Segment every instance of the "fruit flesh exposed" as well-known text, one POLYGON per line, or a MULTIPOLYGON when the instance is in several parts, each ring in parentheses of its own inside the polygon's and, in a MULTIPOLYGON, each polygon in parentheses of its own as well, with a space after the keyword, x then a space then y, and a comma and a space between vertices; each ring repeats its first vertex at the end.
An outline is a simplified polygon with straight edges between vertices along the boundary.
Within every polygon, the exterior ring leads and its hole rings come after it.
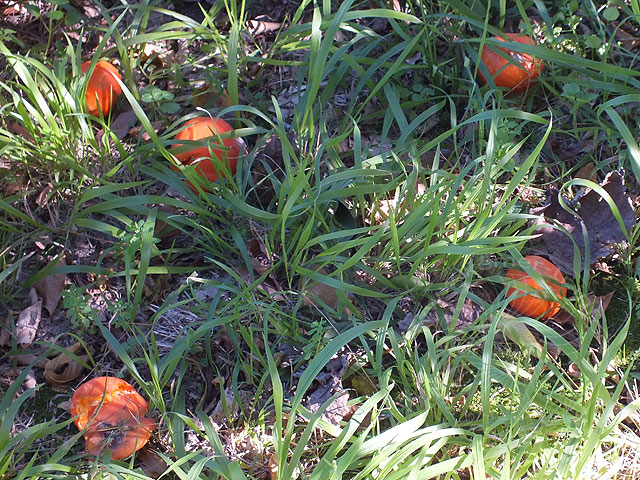
MULTIPOLYGON (((510 302, 511 307, 522 315, 532 317, 539 317, 545 319, 553 317, 560 309, 560 304, 555 300, 542 298, 536 294, 531 294, 521 295, 525 292, 511 286, 508 291, 508 297, 515 293, 519 295, 510 302)), ((537 272, 546 279, 549 286, 553 290, 555 297, 566 297, 567 289, 562 284, 566 283, 563 275, 557 267, 543 257, 532 255, 524 258, 533 268, 537 272)), ((526 272, 516 269, 510 269, 507 273, 507 277, 525 284, 532 289, 537 290, 542 294, 542 287, 530 276, 526 272)))

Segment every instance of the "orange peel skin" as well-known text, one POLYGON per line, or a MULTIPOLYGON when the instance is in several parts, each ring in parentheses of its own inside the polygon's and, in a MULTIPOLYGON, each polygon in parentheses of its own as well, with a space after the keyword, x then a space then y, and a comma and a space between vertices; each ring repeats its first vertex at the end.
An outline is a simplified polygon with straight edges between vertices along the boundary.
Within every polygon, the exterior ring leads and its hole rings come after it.
MULTIPOLYGON (((508 291, 508 297, 515 293, 521 295, 510 301, 510 306, 519 313, 524 316, 546 319, 550 318, 557 314, 560 309, 560 303, 551 299, 542 298, 534 293, 530 293, 523 295, 524 292, 514 287, 510 287, 508 291)), ((551 288, 557 298, 566 297, 567 292, 567 288, 561 285, 565 283, 564 277, 558 268, 552 263, 541 256, 531 255, 524 258, 533 268, 537 272, 544 277, 549 278, 548 284, 551 288)), ((508 270, 507 277, 520 282, 530 287, 531 289, 542 292, 542 287, 531 277, 526 272, 514 268, 508 270)))
MULTIPOLYGON (((496 86, 509 89, 510 93, 519 93, 527 90, 534 84, 544 68, 544 62, 528 54, 513 51, 506 48, 486 45, 483 49, 481 55, 481 61, 486 67, 496 86), (511 57, 511 61, 503 56, 511 57), (501 50, 502 55, 496 51, 501 50)), ((534 46, 535 42, 527 36, 514 33, 510 33, 505 35, 512 41, 523 44, 534 46)), ((478 69, 478 77, 482 83, 488 83, 481 69, 478 69)), ((494 40, 504 42, 503 37, 495 36, 494 40)))
POLYGON ((85 446, 87 451, 93 455, 99 455, 107 450, 111 450, 111 458, 116 461, 129 457, 146 444, 149 440, 156 425, 154 420, 145 416, 149 408, 147 401, 127 382, 115 377, 96 377, 81 385, 74 393, 71 400, 71 414, 75 417, 74 422, 79 430, 84 430, 85 446))
POLYGON ((107 450, 111 450, 111 459, 116 460, 126 459, 147 444, 155 427, 155 420, 145 417, 136 417, 127 410, 120 407, 120 405, 111 403, 100 408, 95 419, 84 434, 86 450, 91 454, 98 456, 107 450))
MULTIPOLYGON (((100 110, 104 116, 107 116, 111 109, 115 101, 122 93, 122 88, 115 78, 122 80, 122 77, 114 65, 107 61, 102 60, 97 62, 87 85, 86 94, 85 98, 87 107, 87 112, 94 116, 99 116, 100 110)), ((81 64, 81 72, 85 73, 91 64, 91 61, 87 61, 81 64)))
POLYGON ((224 120, 216 117, 197 117, 189 120, 184 124, 184 128, 175 136, 175 140, 200 141, 208 140, 208 145, 196 146, 190 149, 184 144, 174 144, 171 148, 177 150, 174 154, 180 163, 187 165, 195 164, 197 173, 202 177, 212 182, 217 181, 219 172, 211 158, 214 156, 228 165, 233 176, 236 172, 238 159, 245 151, 244 141, 240 138, 221 138, 222 146, 216 136, 234 130, 232 126, 224 120))

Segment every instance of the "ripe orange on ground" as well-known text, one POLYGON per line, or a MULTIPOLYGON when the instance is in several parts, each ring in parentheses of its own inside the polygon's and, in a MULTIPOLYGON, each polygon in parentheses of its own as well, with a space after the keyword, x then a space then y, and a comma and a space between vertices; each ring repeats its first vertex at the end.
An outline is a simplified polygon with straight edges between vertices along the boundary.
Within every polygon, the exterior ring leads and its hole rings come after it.
POLYGON ((148 442, 155 427, 155 423, 151 418, 134 416, 129 410, 116 403, 110 403, 102 406, 96 414, 95 420, 84 434, 86 450, 91 454, 97 456, 107 449, 111 450, 111 459, 120 460, 128 457, 144 446, 148 442))
MULTIPOLYGON (((101 109, 103 116, 107 116, 115 100, 123 91, 114 76, 121 80, 122 78, 115 66, 106 61, 98 61, 88 82, 86 93, 86 98, 87 110, 91 115, 98 116, 101 109)), ((81 66, 82 73, 86 72, 92 61, 85 61, 81 66)))
MULTIPOLYGON (((510 302, 511 307, 522 315, 531 317, 550 318, 554 316, 560 309, 560 304, 556 301, 541 298, 534 294, 521 295, 525 292, 510 286, 508 293, 509 297, 515 292, 521 296, 514 299, 510 302)), ((566 297, 567 290, 563 285, 566 281, 559 269, 552 263, 541 256, 531 255, 524 258, 533 268, 537 272, 546 279, 548 284, 552 289, 556 297, 566 297)), ((526 272, 516 269, 509 269, 507 273, 508 278, 519 281, 527 285, 533 289, 542 291, 542 289, 533 278, 530 277, 526 272)))
POLYGON ((155 422, 151 419, 145 417, 148 410, 148 403, 127 381, 114 377, 96 377, 80 386, 74 393, 71 400, 71 414, 75 417, 74 422, 80 430, 86 429, 84 435, 86 448, 89 453, 97 455, 106 449, 112 450, 112 459, 117 460, 129 457, 147 443, 155 426, 155 422))
MULTIPOLYGON (((494 49, 496 47, 484 46, 481 56, 481 61, 486 67, 496 86, 506 88, 515 93, 521 92, 528 89, 535 81, 544 68, 543 61, 528 54, 513 51, 506 48, 498 47, 502 52, 508 54, 506 59, 494 49)), ((528 45, 535 45, 535 42, 527 36, 514 33, 507 34, 512 41, 528 45)), ((483 83, 486 83, 486 79, 481 69, 478 69, 478 76, 483 83)), ((503 38, 496 36, 495 40, 505 42, 503 38)))
MULTIPOLYGON (((175 153, 176 158, 184 165, 190 165, 197 161, 196 171, 203 177, 212 182, 218 180, 218 172, 211 158, 212 154, 222 161, 228 164, 232 174, 236 173, 238 157, 244 152, 244 141, 240 138, 226 138, 221 140, 226 150, 215 147, 220 145, 220 140, 216 136, 234 130, 231 125, 222 119, 214 117, 196 117, 186 122, 185 127, 175 136, 175 140, 202 140, 210 138, 206 145, 175 153)), ((176 149, 180 147, 185 148, 182 144, 175 144, 171 147, 176 149)))

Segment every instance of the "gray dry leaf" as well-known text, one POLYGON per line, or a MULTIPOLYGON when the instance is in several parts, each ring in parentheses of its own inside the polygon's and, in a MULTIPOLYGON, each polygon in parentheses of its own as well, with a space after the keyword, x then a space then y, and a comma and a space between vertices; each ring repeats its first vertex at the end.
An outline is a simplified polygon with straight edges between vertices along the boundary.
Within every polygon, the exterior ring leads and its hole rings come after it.
MULTIPOLYGON (((62 296, 62 291, 65 290, 67 279, 66 274, 54 274, 44 278, 35 283, 34 287, 37 293, 42 299, 44 303, 44 306, 50 315, 53 315, 62 296)), ((65 266, 67 265, 64 254, 58 261, 56 266, 65 266)))
POLYGON ((125 139, 131 128, 135 125, 137 121, 137 117, 135 113, 132 109, 129 109, 119 113, 111 123, 110 127, 112 131, 119 140, 125 139))
POLYGON ((350 416, 354 412, 356 407, 348 405, 349 395, 343 386, 342 379, 348 368, 350 361, 348 354, 339 353, 337 358, 330 360, 326 366, 324 371, 317 376, 315 380, 318 384, 315 390, 309 395, 308 402, 308 409, 315 414, 333 395, 338 394, 330 403, 322 414, 322 418, 328 421, 334 425, 338 425, 346 417, 350 416))
MULTIPOLYGON (((578 197, 574 202, 564 201, 573 210, 573 214, 564 209, 558 200, 557 192, 552 192, 549 204, 531 212, 540 215, 537 222, 540 226, 535 232, 541 232, 547 251, 553 262, 565 273, 573 274, 574 241, 580 250, 584 270, 585 246, 581 228, 583 224, 588 234, 590 249, 589 256, 591 264, 599 259, 609 256, 614 252, 614 245, 626 242, 626 238, 605 199, 593 189, 578 197), (559 230, 548 226, 555 223, 566 229, 572 237, 559 230)), ((636 216, 629 199, 626 194, 623 178, 618 172, 611 172, 606 177, 601 186, 609 195, 617 207, 627 231, 635 225, 636 216)))
POLYGON ((36 336, 41 317, 42 305, 42 299, 38 297, 37 291, 33 287, 30 291, 30 298, 31 304, 21 312, 16 323, 16 333, 17 343, 21 346, 28 346, 32 344, 36 336))

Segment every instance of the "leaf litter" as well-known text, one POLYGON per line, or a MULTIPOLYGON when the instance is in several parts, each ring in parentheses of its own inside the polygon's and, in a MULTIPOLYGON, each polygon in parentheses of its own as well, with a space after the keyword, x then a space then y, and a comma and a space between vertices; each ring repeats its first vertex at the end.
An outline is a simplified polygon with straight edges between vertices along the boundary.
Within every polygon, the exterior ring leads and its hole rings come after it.
POLYGON ((343 387, 343 380, 354 354, 344 351, 338 353, 336 357, 332 358, 314 380, 315 388, 309 395, 307 401, 307 407, 313 414, 321 409, 323 405, 331 399, 331 401, 323 412, 320 417, 334 425, 338 425, 342 420, 350 417, 356 411, 357 405, 348 405, 349 397, 349 392, 343 387))
MULTIPOLYGON (((598 260, 609 256, 615 252, 616 245, 627 243, 627 238, 622 230, 607 201, 593 188, 572 201, 563 198, 561 203, 557 190, 553 189, 549 191, 549 204, 531 211, 538 216, 536 223, 540 227, 535 230, 540 233, 549 256, 563 273, 573 274, 574 244, 581 254, 581 269, 585 268, 585 258, 587 254, 587 247, 582 231, 582 226, 587 231, 590 265, 598 260), (557 228, 562 227, 567 233, 557 228)), ((630 231, 636 222, 636 216, 626 191, 622 174, 611 171, 600 185, 611 198, 619 212, 626 230, 630 231)))

